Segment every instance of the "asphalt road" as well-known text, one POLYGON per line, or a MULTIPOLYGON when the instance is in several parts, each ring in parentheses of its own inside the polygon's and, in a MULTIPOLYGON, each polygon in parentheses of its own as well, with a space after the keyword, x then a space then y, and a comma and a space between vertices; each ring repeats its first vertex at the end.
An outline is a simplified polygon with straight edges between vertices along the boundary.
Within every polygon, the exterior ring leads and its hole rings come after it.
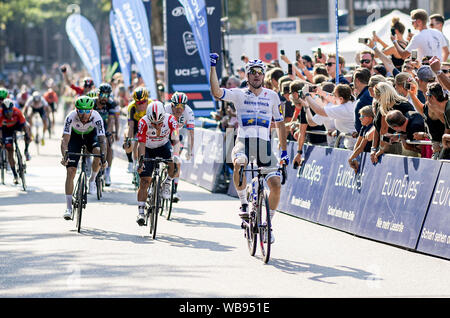
POLYGON ((180 182, 179 189, 182 200, 176 204, 170 221, 160 217, 156 241, 152 240, 147 229, 136 224, 137 205, 135 192, 131 184, 131 175, 126 172, 127 163, 121 159, 115 159, 112 170, 112 186, 107 188, 102 201, 89 195, 87 209, 83 216, 81 233, 76 233, 74 221, 65 221, 62 216, 65 208, 64 184, 65 168, 60 165, 59 136, 47 141, 38 157, 33 144, 30 148, 33 158, 28 164, 27 181, 30 188, 26 193, 12 183, 12 176, 8 172, 6 185, 0 185, 0 297, 155 297, 208 298, 237 297, 299 298, 308 297, 320 298, 399 297, 450 297, 450 261, 413 252, 355 236, 279 213, 273 218, 275 238, 270 263, 263 264, 258 250, 256 257, 249 256, 238 216, 239 200, 222 194, 214 194, 185 182, 180 182))

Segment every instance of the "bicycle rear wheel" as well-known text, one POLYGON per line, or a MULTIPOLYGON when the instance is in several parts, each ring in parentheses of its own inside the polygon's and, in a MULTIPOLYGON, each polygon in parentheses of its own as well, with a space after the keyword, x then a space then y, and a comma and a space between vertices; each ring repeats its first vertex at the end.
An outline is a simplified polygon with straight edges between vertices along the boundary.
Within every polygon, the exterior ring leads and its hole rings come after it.
POLYGON ((1 150, 0 148, 0 156, 1 174, 1 183, 4 184, 5 184, 5 172, 7 167, 6 156, 6 151, 3 147, 1 150))
POLYGON ((77 196, 76 223, 77 232, 80 233, 81 228, 82 212, 84 204, 84 194, 86 177, 84 172, 81 172, 79 179, 80 180, 78 185, 77 192, 76 196, 77 196))
POLYGON ((265 189, 264 192, 260 193, 259 200, 257 216, 257 220, 259 236, 260 246, 261 251, 263 258, 264 263, 268 263, 270 258, 271 248, 271 229, 270 210, 268 200, 268 194, 265 189))
POLYGON ((155 239, 156 235, 158 216, 158 215, 160 211, 160 203, 160 194, 161 180, 158 176, 157 179, 154 184, 155 186, 153 194, 154 196, 154 200, 153 202, 154 204, 150 218, 150 233, 152 234, 152 238, 155 239))
POLYGON ((18 149, 16 145, 16 154, 18 166, 18 170, 17 171, 21 179, 22 183, 22 187, 25 192, 26 190, 26 186, 25 173, 25 169, 23 161, 22 156, 19 149, 18 149))

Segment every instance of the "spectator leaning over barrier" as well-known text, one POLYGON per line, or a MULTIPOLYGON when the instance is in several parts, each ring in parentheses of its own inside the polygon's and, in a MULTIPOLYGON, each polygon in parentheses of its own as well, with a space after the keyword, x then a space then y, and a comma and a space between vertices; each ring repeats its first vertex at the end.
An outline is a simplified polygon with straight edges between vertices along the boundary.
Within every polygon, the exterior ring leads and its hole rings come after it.
MULTIPOLYGON (((386 121, 389 127, 393 129, 396 132, 402 134, 406 134, 406 139, 413 142, 415 134, 425 132, 425 124, 422 116, 418 112, 412 111, 408 112, 405 114, 398 110, 390 110, 386 115, 386 121)), ((400 138, 397 136, 391 137, 392 142, 401 140, 403 148, 410 152, 406 154, 404 152, 403 155, 415 156, 417 157, 421 152, 421 145, 414 145, 408 144, 405 138, 400 138)))
MULTIPOLYGON (((310 93, 310 84, 304 84, 302 91, 303 97, 304 99, 315 113, 324 116, 334 119, 336 128, 340 133, 351 134, 355 131, 354 123, 355 119, 354 108, 354 98, 350 86, 345 84, 340 84, 336 86, 333 92, 335 100, 335 103, 331 105, 323 106, 316 102, 312 97, 310 93)), ((352 149, 356 141, 353 137, 346 137, 344 140, 344 147, 348 149, 352 149)))
POLYGON ((442 33, 437 30, 427 28, 428 15, 426 11, 422 9, 417 9, 410 12, 412 26, 413 24, 414 29, 419 31, 419 33, 413 36, 408 46, 404 49, 400 46, 397 39, 391 35, 391 38, 398 53, 404 59, 408 58, 413 50, 418 50, 418 59, 420 62, 424 56, 437 56, 442 61, 446 55, 448 58, 449 49, 442 33), (444 52, 445 56, 443 56, 444 52))
MULTIPOLYGON (((336 54, 329 54, 327 60, 326 64, 325 62, 327 72, 330 78, 329 82, 336 83, 336 54)), ((345 78, 342 73, 343 69, 345 65, 345 61, 343 57, 339 56, 338 60, 339 66, 339 75, 338 73, 339 79, 339 84, 350 84, 345 78)))
POLYGON ((371 75, 369 69, 365 68, 358 68, 353 74, 353 86, 355 94, 357 97, 355 103, 355 126, 356 132, 355 139, 360 131, 361 127, 361 123, 358 119, 359 115, 359 110, 363 107, 367 105, 372 105, 373 98, 370 95, 368 85, 371 75))
POLYGON ((439 159, 450 159, 450 102, 449 95, 448 91, 443 91, 441 84, 437 83, 432 83, 428 85, 428 89, 426 93, 427 102, 431 110, 437 113, 438 115, 443 116, 445 128, 444 133, 442 136, 442 143, 443 149, 440 154, 439 159))
MULTIPOLYGON (((380 140, 380 147, 375 154, 376 158, 372 158, 372 161, 377 162, 380 155, 384 153, 397 154, 402 154, 402 149, 401 145, 397 143, 391 144, 389 139, 383 140, 382 136, 389 132, 391 133, 396 132, 391 129, 390 130, 385 120, 386 114, 391 110, 399 110, 404 114, 409 111, 414 111, 414 107, 407 101, 407 99, 399 95, 395 90, 392 85, 386 82, 380 82, 374 88, 374 98, 377 102, 379 106, 377 115, 375 119, 375 125, 377 128, 380 140)), ((378 142, 373 144, 378 145, 378 142)), ((374 152, 372 148, 371 153, 374 152)))
POLYGON ((369 152, 371 147, 374 131, 373 123, 374 115, 372 109, 370 105, 362 107, 359 111, 359 119, 358 119, 361 123, 361 128, 353 152, 350 156, 348 160, 350 167, 352 167, 356 173, 358 172, 359 164, 356 158, 363 152, 369 152))

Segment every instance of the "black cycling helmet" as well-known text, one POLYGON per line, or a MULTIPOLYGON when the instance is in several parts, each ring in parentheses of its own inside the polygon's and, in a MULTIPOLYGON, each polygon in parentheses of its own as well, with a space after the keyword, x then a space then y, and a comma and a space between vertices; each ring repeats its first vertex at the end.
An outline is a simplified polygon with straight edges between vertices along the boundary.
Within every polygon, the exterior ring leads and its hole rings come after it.
POLYGON ((102 94, 106 95, 110 95, 112 92, 112 88, 110 84, 106 83, 103 83, 99 86, 98 91, 99 95, 103 95, 102 94))

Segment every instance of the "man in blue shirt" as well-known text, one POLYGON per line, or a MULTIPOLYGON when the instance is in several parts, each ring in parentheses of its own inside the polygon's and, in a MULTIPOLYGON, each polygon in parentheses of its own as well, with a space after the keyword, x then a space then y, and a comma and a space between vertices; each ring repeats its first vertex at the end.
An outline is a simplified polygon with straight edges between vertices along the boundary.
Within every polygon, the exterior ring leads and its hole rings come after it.
POLYGON ((360 120, 358 120, 359 116, 359 112, 361 108, 368 105, 372 105, 372 98, 368 89, 368 85, 371 75, 370 71, 366 68, 357 68, 353 75, 353 82, 355 93, 357 93, 357 99, 355 103, 355 128, 358 133, 360 132, 362 126, 360 120))

